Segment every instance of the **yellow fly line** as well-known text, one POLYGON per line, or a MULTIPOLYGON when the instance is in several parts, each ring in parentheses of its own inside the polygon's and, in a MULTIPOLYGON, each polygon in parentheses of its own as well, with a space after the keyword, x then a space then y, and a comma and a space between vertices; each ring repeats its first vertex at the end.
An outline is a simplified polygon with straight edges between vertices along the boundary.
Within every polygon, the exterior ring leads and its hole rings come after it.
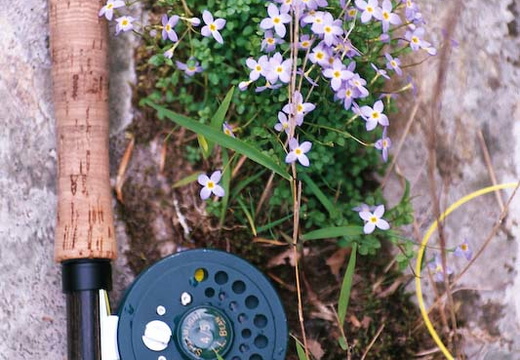
POLYGON ((420 276, 421 270, 421 266, 427 244, 430 238, 438 226, 438 222, 443 220, 456 209, 468 202, 478 197, 494 191, 518 187, 520 183, 505 183, 483 188, 467 195, 457 201, 448 208, 430 227, 423 238, 419 249, 416 263, 415 272, 417 275, 415 280, 416 286, 416 294, 420 311, 426 326, 431 336, 447 359, 454 360, 454 356, 449 351, 444 344, 430 321, 423 297, 421 279, 423 278, 420 276))

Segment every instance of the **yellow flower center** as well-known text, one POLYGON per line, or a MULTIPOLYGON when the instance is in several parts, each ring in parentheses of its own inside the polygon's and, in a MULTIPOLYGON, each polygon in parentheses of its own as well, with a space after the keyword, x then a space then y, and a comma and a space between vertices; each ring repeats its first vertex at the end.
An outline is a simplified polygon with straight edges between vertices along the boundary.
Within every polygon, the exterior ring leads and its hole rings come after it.
POLYGON ((297 111, 298 113, 303 112, 304 108, 303 110, 303 106, 302 104, 298 104, 297 107, 297 111))
POLYGON ((367 6, 365 10, 370 13, 373 13, 374 12, 374 8, 370 6, 367 6))
POLYGON ((110 10, 111 9, 113 8, 114 4, 113 3, 109 3, 106 5, 106 9, 110 10))
POLYGON ((371 116, 374 120, 375 119, 379 118, 379 114, 380 116, 379 112, 374 112, 376 111, 372 112, 371 116))
POLYGON ((352 96, 352 91, 351 89, 347 89, 345 92, 346 97, 350 97, 349 98, 352 96))
POLYGON ((384 20, 389 20, 390 16, 391 15, 387 12, 385 11, 384 10, 383 15, 384 20))
POLYGON ((302 154, 302 150, 300 148, 296 148, 294 151, 296 155, 301 155, 302 154))
POLYGON ((275 43, 275 39, 273 38, 267 38, 267 40, 266 40, 269 45, 273 45, 275 43))
POLYGON ((463 244, 460 246, 461 250, 466 251, 468 250, 468 246, 467 244, 463 244))
POLYGON ((256 71, 260 72, 262 69, 263 68, 259 65, 256 65, 255 68, 256 71))
POLYGON ((226 135, 230 135, 233 133, 228 129, 226 128, 224 131, 224 132, 226 135))
POLYGON ((212 23, 212 24, 209 25, 209 29, 212 31, 216 31, 217 29, 216 25, 212 23))
POLYGON ((419 43, 419 38, 415 36, 413 36, 411 40, 412 42, 416 44, 419 43))
POLYGON ((215 187, 215 183, 213 181, 209 180, 207 183, 207 188, 212 189, 215 187))
POLYGON ((130 22, 126 19, 123 19, 121 23, 122 26, 127 26, 129 23, 130 22))
POLYGON ((324 53, 320 52, 319 51, 316 55, 316 58, 320 60, 322 60, 324 57, 324 53))
POLYGON ((329 26, 325 26, 324 28, 324 32, 326 33, 330 33, 332 32, 332 28, 329 26))
POLYGON ((341 72, 339 71, 335 71, 333 74, 333 75, 335 78, 339 78, 341 76, 341 72))
POLYGON ((397 67, 397 64, 395 60, 392 60, 390 63, 392 67, 397 67))
POLYGON ((356 9, 351 9, 348 11, 348 15, 351 17, 354 17, 356 15, 357 11, 356 9))
POLYGON ((276 69, 276 72, 280 74, 281 73, 283 72, 283 68, 280 66, 279 65, 276 69))
POLYGON ((303 41, 301 44, 302 47, 305 48, 309 47, 310 46, 310 42, 308 41, 303 41))
POLYGON ((165 30, 169 32, 171 30, 171 26, 172 25, 168 24, 165 26, 165 30))
POLYGON ((273 17, 273 23, 278 24, 282 21, 281 20, 279 17, 275 17, 274 19, 273 17))
POLYGON ((373 216, 371 218, 370 216, 369 222, 373 223, 377 223, 378 219, 377 217, 373 216))
POLYGON ((383 149, 384 147, 385 149, 388 145, 388 143, 386 139, 385 138, 382 142, 383 149))

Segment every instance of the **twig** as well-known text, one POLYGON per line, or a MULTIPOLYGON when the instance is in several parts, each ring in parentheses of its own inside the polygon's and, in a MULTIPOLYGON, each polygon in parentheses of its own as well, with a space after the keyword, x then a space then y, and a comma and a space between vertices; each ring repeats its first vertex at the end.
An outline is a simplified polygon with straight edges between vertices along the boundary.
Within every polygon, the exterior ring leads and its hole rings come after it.
POLYGON ((384 322, 379 328, 377 332, 366 349, 361 358, 361 360, 364 360, 368 354, 368 353, 375 343, 375 342, 380 335, 383 330, 385 326, 384 322))
MULTIPOLYGON (((484 158, 489 174, 491 181, 493 185, 497 185, 497 181, 493 166, 491 160, 487 146, 481 128, 477 133, 482 150, 484 158)), ((504 211, 504 203, 499 191, 497 190, 495 193, 497 201, 499 205, 502 212, 504 211)))

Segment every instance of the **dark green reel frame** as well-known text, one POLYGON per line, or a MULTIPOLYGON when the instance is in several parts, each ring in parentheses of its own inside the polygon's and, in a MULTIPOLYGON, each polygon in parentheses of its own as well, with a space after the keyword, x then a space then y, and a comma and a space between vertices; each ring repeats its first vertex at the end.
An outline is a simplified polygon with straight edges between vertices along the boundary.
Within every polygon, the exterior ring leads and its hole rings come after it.
POLYGON ((281 301, 268 279, 256 268, 241 258, 222 251, 202 249, 185 251, 170 256, 153 265, 142 273, 127 292, 119 310, 118 339, 119 354, 122 360, 164 360, 183 359, 187 360, 218 359, 217 354, 227 360, 285 360, 288 336, 286 316, 281 301), (152 321, 161 322, 171 336, 163 346, 154 347, 146 344, 144 340, 145 329, 152 321))

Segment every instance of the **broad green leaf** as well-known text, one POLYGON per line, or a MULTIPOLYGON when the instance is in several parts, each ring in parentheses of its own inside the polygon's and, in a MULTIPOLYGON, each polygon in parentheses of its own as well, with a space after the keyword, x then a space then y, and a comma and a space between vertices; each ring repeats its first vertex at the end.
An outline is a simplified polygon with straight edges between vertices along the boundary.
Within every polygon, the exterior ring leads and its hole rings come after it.
POLYGON ((306 233, 300 238, 304 241, 323 239, 339 237, 346 236, 357 236, 363 234, 363 228, 360 226, 341 226, 337 227, 329 227, 316 230, 306 233))
MULTIPOLYGON (((222 131, 222 126, 224 122, 225 118, 231 102, 232 96, 234 92, 234 86, 228 92, 225 97, 223 101, 213 116, 210 121, 210 126, 217 131, 222 131)), ((206 140, 204 136, 198 133, 199 143, 201 143, 201 137, 206 142, 206 147, 203 146, 203 155, 206 159, 212 153, 214 146, 214 142, 210 140, 206 140)))
POLYGON ((222 131, 213 129, 212 127, 200 123, 192 119, 174 112, 154 103, 146 98, 142 103, 157 110, 159 118, 165 117, 178 124, 194 132, 203 136, 209 141, 217 143, 221 146, 232 150, 245 156, 290 181, 291 177, 286 168, 273 160, 273 159, 252 146, 236 138, 226 135, 222 131))
POLYGON ((196 172, 176 182, 172 185, 172 188, 177 188, 191 183, 195 181, 197 181, 198 176, 202 173, 200 172, 196 172))
POLYGON ((202 151, 203 157, 206 158, 210 155, 209 145, 205 137, 199 134, 197 134, 197 138, 199 143, 199 145, 202 151))
POLYGON ((347 350, 348 348, 348 344, 346 338, 344 336, 340 336, 338 340, 338 343, 342 349, 343 350, 347 350))
POLYGON ((307 189, 311 190, 311 191, 318 199, 328 212, 330 216, 333 216, 337 211, 334 204, 330 201, 328 197, 323 193, 312 179, 306 174, 301 174, 301 178, 305 183, 307 185, 307 189))
POLYGON ((340 327, 343 327, 349 303, 350 295, 351 291, 354 272, 355 271, 357 252, 357 244, 353 242, 351 253, 345 274, 343 280, 341 288, 340 293, 338 304, 338 313, 339 323, 340 327))

